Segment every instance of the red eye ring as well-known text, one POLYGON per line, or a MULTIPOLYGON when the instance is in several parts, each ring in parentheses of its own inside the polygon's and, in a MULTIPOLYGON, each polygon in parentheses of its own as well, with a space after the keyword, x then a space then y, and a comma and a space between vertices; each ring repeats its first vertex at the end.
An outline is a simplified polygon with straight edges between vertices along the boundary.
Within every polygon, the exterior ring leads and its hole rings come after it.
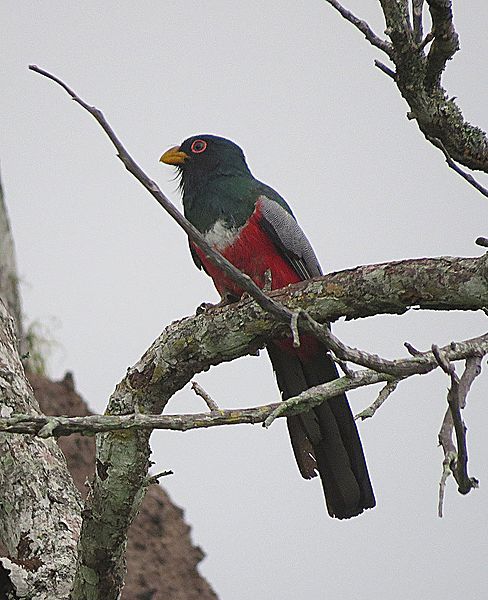
POLYGON ((201 139, 194 140, 191 146, 191 151, 196 154, 197 154, 201 153, 205 151, 207 147, 207 142, 201 139))

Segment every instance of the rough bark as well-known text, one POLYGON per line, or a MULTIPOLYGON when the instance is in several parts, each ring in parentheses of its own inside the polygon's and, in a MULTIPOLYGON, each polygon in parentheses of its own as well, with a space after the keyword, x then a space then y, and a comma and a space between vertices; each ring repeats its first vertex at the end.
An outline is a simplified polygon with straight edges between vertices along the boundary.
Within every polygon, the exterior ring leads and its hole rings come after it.
MULTIPOLYGON (((7 599, 28 598, 34 600, 68 599, 75 571, 76 548, 81 522, 81 504, 80 497, 67 470, 64 456, 53 439, 46 440, 28 436, 0 434, 0 539, 9 553, 9 557, 0 559, 0 596, 7 599)), ((9 315, 4 304, 0 299, 0 413, 5 416, 13 412, 39 414, 40 410, 27 381, 18 354, 13 320, 9 315)))
POLYGON ((10 227, 6 206, 4 200, 2 184, 0 180, 0 295, 7 307, 7 310, 14 319, 18 339, 23 339, 22 314, 21 303, 18 285, 18 277, 15 254, 15 249, 10 227))
MULTIPOLYGON (((383 313, 402 314, 412 306, 434 310, 479 310, 488 305, 488 271, 487 258, 444 258, 420 259, 367 266, 332 274, 273 293, 272 297, 293 310, 303 308, 319 322, 334 320, 342 316, 350 319, 383 313)), ((119 384, 110 398, 107 414, 159 413, 173 394, 187 383, 194 374, 215 365, 256 351, 269 338, 287 334, 288 326, 276 320, 249 299, 238 304, 176 322, 169 326, 119 384)), ((128 528, 139 506, 148 485, 147 470, 149 463, 149 434, 135 431, 123 431, 98 435, 97 452, 97 467, 93 487, 88 497, 79 549, 79 565, 76 578, 74 598, 115 600, 122 584, 125 570, 124 554, 128 528)))
MULTIPOLYGON (((158 485, 152 485, 142 503, 140 511, 128 533, 127 561, 127 574, 121 600, 216 600, 216 596, 207 581, 198 573, 198 565, 204 557, 203 551, 192 543, 190 527, 185 520, 183 511, 173 503, 167 493, 158 485)), ((75 390, 72 376, 68 372, 62 381, 55 382, 31 373, 29 379, 43 412, 48 415, 86 416, 91 414, 83 400, 75 390)), ((68 467, 75 483, 84 498, 88 490, 87 482, 92 479, 95 467, 95 437, 74 435, 66 438, 60 438, 58 442, 67 459, 68 467)))

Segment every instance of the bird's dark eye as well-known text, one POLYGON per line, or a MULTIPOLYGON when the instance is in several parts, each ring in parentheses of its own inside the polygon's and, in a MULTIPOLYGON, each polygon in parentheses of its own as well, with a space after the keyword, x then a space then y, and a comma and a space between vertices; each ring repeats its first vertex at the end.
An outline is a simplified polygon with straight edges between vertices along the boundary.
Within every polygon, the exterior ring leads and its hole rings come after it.
POLYGON ((193 142, 191 146, 191 150, 192 152, 197 154, 201 153, 205 151, 207 147, 207 143, 204 140, 198 139, 193 142))

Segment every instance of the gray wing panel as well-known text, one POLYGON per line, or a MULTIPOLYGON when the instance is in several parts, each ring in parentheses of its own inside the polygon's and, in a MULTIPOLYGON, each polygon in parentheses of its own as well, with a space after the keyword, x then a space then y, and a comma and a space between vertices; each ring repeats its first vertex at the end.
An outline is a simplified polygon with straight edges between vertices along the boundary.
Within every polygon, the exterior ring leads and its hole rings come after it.
POLYGON ((322 275, 322 271, 320 265, 312 247, 293 215, 287 211, 278 203, 262 195, 257 199, 261 208, 263 221, 262 225, 266 228, 279 248, 283 250, 291 264, 302 278, 306 279, 322 275))

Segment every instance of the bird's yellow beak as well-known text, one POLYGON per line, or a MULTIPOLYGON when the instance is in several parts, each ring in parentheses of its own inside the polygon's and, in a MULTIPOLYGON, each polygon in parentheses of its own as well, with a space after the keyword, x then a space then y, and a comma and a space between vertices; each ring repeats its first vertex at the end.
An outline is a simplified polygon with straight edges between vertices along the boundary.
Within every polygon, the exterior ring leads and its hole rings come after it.
POLYGON ((179 165, 184 163, 188 156, 185 152, 181 151, 179 146, 175 146, 167 150, 160 158, 160 162, 171 165, 179 165))

